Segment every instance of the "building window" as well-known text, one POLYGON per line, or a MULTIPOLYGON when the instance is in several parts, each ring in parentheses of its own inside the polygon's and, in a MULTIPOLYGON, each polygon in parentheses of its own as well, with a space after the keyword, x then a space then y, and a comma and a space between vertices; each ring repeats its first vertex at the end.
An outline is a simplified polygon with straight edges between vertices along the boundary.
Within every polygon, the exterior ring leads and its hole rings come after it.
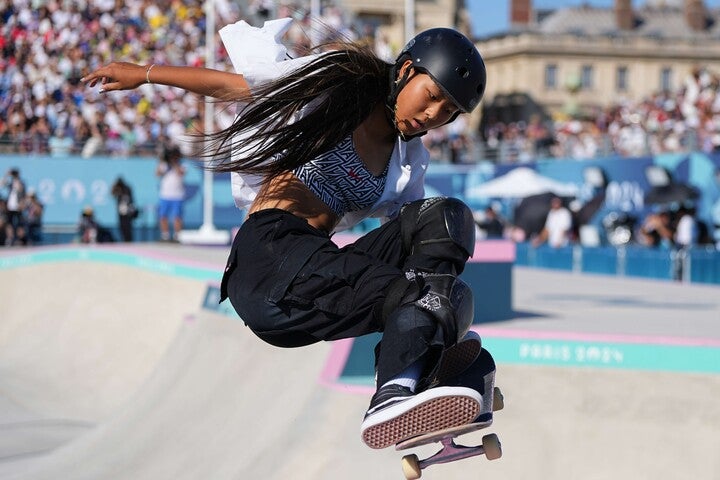
POLYGON ((581 88, 584 90, 591 90, 593 87, 593 67, 590 65, 583 65, 581 71, 581 88))
POLYGON ((628 91, 628 67, 624 66, 617 67, 616 76, 616 90, 622 92, 628 91))
POLYGON ((660 91, 672 91, 672 69, 669 67, 665 67, 661 70, 660 79, 660 91))
POLYGON ((545 88, 548 89, 553 90, 557 88, 557 64, 548 64, 545 68, 545 88))

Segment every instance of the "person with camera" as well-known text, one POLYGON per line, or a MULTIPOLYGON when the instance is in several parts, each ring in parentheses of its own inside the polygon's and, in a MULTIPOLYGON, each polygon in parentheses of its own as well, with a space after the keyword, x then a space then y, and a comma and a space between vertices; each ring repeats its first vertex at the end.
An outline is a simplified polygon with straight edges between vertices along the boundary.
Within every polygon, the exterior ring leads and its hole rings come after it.
POLYGON ((11 168, 0 182, 0 186, 7 190, 6 203, 6 209, 7 223, 5 229, 5 245, 10 246, 14 245, 19 232, 22 227, 23 220, 22 215, 22 207, 25 197, 25 183, 21 178, 19 168, 11 168))
POLYGON ((133 222, 139 215, 139 211, 134 203, 132 188, 126 183, 122 177, 118 177, 113 185, 111 189, 111 194, 115 199, 117 204, 118 222, 122 240, 125 242, 133 242, 133 222))

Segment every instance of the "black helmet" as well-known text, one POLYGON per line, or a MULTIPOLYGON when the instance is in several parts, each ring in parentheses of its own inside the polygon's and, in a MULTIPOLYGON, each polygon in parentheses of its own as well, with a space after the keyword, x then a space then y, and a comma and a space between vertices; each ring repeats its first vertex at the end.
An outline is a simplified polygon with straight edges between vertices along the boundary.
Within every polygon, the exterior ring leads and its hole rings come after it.
POLYGON ((471 112, 479 103, 482 98, 486 84, 486 69, 482 57, 472 42, 466 37, 455 30, 448 28, 434 28, 422 32, 409 41, 400 54, 395 65, 396 70, 408 59, 412 59, 413 67, 420 69, 431 76, 457 106, 459 110, 465 113, 471 112))

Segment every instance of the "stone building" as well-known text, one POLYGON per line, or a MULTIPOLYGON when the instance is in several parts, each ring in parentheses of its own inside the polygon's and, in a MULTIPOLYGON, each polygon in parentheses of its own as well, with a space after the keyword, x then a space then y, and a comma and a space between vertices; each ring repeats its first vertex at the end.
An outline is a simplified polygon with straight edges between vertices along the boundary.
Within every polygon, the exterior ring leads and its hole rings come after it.
POLYGON ((374 28, 389 41, 395 52, 404 45, 407 38, 413 34, 406 32, 406 12, 411 9, 410 14, 414 19, 414 28, 415 32, 435 27, 451 27, 456 28, 464 33, 469 33, 469 24, 464 0, 415 0, 411 1, 397 0, 342 0, 341 4, 347 11, 351 12, 355 19, 374 28))
POLYGON ((654 0, 635 8, 630 0, 616 0, 610 8, 597 8, 587 5, 551 10, 535 10, 531 0, 510 0, 510 27, 507 31, 477 40, 477 44, 485 59, 489 74, 484 106, 494 101, 520 112, 532 110, 533 105, 540 105, 551 115, 592 113, 596 109, 625 100, 636 101, 661 91, 675 91, 682 87, 684 79, 700 66, 720 74, 720 10, 707 8, 702 0, 654 0))

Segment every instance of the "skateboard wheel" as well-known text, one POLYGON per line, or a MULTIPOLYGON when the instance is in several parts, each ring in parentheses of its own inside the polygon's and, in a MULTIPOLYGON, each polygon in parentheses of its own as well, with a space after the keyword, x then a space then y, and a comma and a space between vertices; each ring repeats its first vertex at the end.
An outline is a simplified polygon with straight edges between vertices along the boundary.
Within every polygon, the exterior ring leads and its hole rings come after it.
POLYGON ((495 433, 486 435, 482 439, 482 443, 486 458, 489 460, 494 460, 498 459, 502 456, 502 452, 501 445, 499 439, 495 433))
POLYGON ((500 388, 496 387, 494 387, 493 392, 493 411, 503 410, 504 406, 504 398, 500 388))
POLYGON ((413 454, 411 455, 407 455, 402 458, 402 467, 404 475, 407 480, 415 480, 421 478, 422 473, 419 464, 419 460, 417 455, 413 454))

